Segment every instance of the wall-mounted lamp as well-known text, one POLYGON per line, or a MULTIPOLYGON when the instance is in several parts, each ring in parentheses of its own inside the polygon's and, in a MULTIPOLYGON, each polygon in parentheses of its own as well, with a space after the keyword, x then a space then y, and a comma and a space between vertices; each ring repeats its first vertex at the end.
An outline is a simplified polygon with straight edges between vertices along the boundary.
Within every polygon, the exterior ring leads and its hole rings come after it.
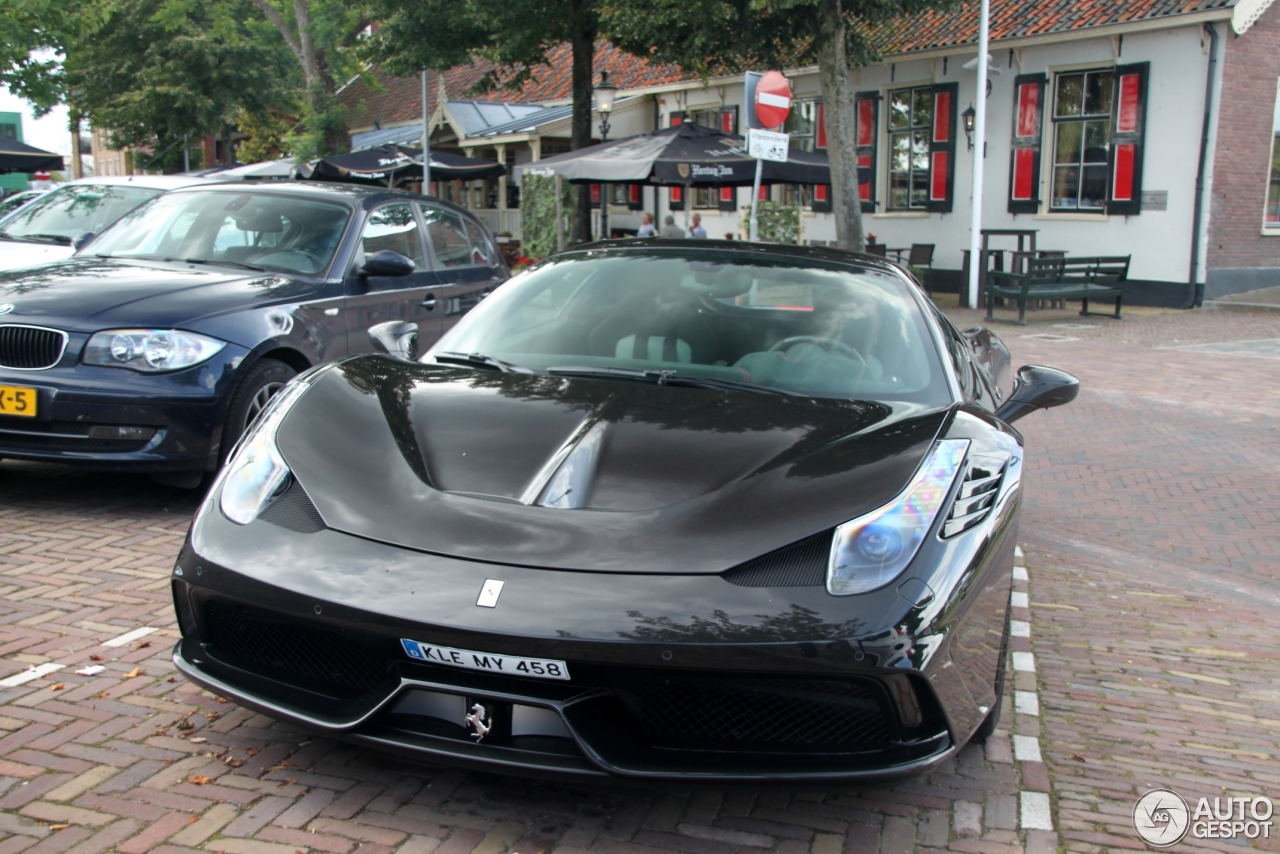
POLYGON ((973 150, 974 146, 973 139, 975 124, 976 111, 971 104, 966 110, 962 112, 963 125, 967 140, 968 150, 973 150))

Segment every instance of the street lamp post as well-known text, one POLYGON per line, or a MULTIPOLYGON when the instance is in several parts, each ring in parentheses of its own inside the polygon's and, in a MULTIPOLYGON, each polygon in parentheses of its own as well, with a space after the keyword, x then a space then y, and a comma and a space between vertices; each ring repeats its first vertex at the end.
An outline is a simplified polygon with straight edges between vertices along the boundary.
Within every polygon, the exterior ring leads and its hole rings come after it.
MULTIPOLYGON (((601 80, 594 88, 596 108, 600 115, 601 144, 607 141, 610 128, 609 117, 612 111, 617 88, 608 81, 608 72, 604 71, 601 80)), ((602 186, 601 199, 600 238, 608 239, 608 217, 609 189, 608 185, 602 186)))

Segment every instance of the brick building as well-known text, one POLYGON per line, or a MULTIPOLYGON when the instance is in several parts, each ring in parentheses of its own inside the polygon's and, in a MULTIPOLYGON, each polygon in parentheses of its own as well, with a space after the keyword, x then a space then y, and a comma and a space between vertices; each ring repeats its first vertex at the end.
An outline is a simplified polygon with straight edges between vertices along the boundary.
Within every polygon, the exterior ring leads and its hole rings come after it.
MULTIPOLYGON (((1128 299, 1138 304, 1185 306, 1206 298, 1280 284, 1280 102, 1280 6, 1265 0, 992 0, 983 228, 1035 230, 1038 247, 1082 255, 1132 255, 1128 299)), ((973 156, 963 115, 974 100, 977 75, 964 65, 976 59, 977 8, 965 6, 897 21, 878 33, 882 62, 849 72, 858 96, 857 158, 867 179, 862 186, 864 229, 891 247, 934 244, 935 286, 957 289, 969 240, 973 156)), ((702 79, 626 57, 628 77, 611 74, 629 118, 614 137, 688 120, 737 131, 742 104, 742 76, 702 79)), ((509 163, 546 156, 567 137, 568 61, 563 56, 520 97, 505 96, 512 104, 545 108, 493 129, 449 120, 455 101, 433 106, 433 138, 490 157, 519 138, 520 154, 502 150, 509 163), (539 116, 561 121, 540 125, 539 116)), ((709 234, 740 232, 748 188, 706 188, 684 199, 679 188, 617 188, 593 191, 609 207, 611 231, 625 233, 639 225, 640 212, 698 211, 709 234)), ((816 68, 788 69, 793 86, 792 145, 825 148, 823 110, 816 68)), ((352 128, 358 145, 375 113, 412 125, 422 114, 417 80, 376 93, 344 92, 365 123, 352 128)), ((824 187, 773 187, 769 197, 802 208, 801 240, 822 244, 835 238, 824 187)), ((466 79, 482 70, 476 65, 444 74, 451 97, 466 97, 466 79)), ((597 68, 624 58, 606 45, 597 56, 597 68)), ((460 199, 482 208, 495 197, 492 192, 460 199)), ((999 263, 1015 263, 1007 250, 999 263)))

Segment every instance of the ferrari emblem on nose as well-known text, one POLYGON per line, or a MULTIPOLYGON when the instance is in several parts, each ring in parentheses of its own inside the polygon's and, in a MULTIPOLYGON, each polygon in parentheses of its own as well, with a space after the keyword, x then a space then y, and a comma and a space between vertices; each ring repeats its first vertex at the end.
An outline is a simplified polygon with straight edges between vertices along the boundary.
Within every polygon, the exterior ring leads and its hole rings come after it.
POLYGON ((487 579, 483 585, 477 601, 476 606, 492 608, 496 607, 501 592, 505 582, 501 580, 487 579))
POLYGON ((470 712, 465 718, 465 724, 475 730, 470 734, 478 742, 482 741, 492 728, 492 719, 490 715, 486 721, 486 710, 484 706, 477 703, 472 706, 470 712))

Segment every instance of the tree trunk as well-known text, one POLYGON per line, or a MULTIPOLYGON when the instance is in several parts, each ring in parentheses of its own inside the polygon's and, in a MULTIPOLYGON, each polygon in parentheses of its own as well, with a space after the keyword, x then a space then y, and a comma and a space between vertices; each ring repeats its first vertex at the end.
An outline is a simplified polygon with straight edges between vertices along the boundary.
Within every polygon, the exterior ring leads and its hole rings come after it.
POLYGON ((827 147, 832 183, 832 206, 836 227, 837 245, 842 248, 863 252, 865 247, 856 161, 856 114, 855 93, 849 81, 849 66, 846 54, 846 25, 842 10, 842 0, 823 0, 819 7, 820 30, 828 36, 819 46, 818 63, 826 126, 827 147))
POLYGON ((81 138, 81 115, 73 108, 69 110, 70 118, 71 144, 71 166, 70 171, 72 179, 78 179, 83 177, 82 154, 80 142, 81 138))
MULTIPOLYGON (((575 32, 572 42, 572 83, 573 105, 571 146, 574 150, 590 146, 592 142, 593 57, 596 32, 594 27, 584 27, 575 32)), ((571 243, 589 242, 591 238, 591 213, 589 185, 574 185, 573 221, 571 243)), ((602 205, 606 201, 602 193, 602 205)))

